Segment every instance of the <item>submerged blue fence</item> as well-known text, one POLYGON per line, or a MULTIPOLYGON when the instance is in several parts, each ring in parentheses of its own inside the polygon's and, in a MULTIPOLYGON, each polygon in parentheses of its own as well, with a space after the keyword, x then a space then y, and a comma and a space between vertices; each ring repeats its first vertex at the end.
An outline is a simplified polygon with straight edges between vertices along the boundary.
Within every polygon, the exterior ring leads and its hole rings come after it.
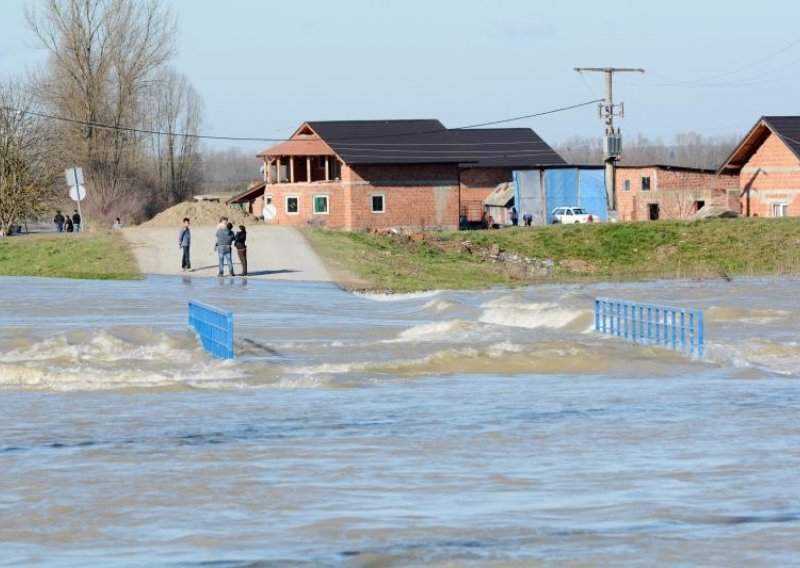
POLYGON ((189 325, 193 327, 199 336, 205 350, 213 356, 224 359, 233 359, 233 314, 195 301, 190 301, 188 307, 189 325))
POLYGON ((638 343, 647 343, 664 345, 699 358, 703 357, 704 330, 702 311, 642 303, 637 303, 607 298, 595 298, 595 330, 604 333, 631 340, 638 343))

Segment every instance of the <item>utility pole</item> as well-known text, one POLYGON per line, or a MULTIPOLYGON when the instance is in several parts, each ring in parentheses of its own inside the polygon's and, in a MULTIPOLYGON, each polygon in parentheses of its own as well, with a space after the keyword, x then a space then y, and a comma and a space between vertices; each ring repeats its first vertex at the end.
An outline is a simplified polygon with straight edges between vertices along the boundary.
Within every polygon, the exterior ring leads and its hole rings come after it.
POLYGON ((604 101, 598 108, 600 117, 604 119, 605 126, 604 145, 605 177, 607 204, 609 220, 617 220, 617 209, 615 189, 615 162, 620 158, 622 151, 622 141, 619 129, 615 131, 613 121, 616 112, 615 105, 618 109, 617 116, 624 117, 624 104, 614 105, 612 91, 612 81, 614 73, 623 72, 632 72, 645 73, 644 69, 636 68, 618 68, 608 67, 602 68, 587 67, 573 69, 580 73, 585 71, 594 72, 603 72, 605 76, 605 96, 604 101))

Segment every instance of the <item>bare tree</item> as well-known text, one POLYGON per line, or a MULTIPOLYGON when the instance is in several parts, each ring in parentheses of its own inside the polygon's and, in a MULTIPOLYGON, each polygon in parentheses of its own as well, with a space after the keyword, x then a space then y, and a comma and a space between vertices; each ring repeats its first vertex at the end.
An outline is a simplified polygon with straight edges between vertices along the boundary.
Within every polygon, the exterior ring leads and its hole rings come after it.
POLYGON ((153 82, 149 91, 147 106, 150 110, 149 129, 160 133, 150 137, 150 150, 154 164, 155 186, 155 201, 160 207, 168 206, 186 199, 198 183, 200 168, 198 157, 198 141, 196 137, 201 118, 201 106, 199 97, 194 89, 184 76, 171 69, 166 68, 160 71, 153 82))
POLYGON ((46 0, 28 11, 27 20, 41 47, 49 52, 49 72, 39 85, 37 95, 53 113, 74 121, 61 123, 62 143, 69 145, 72 161, 84 167, 90 192, 88 202, 100 216, 108 214, 131 185, 130 179, 135 176, 136 164, 141 158, 141 135, 129 129, 142 124, 142 117, 148 113, 143 104, 148 84, 172 55, 176 27, 174 17, 160 8, 158 0, 46 0))
POLYGON ((0 85, 0 228, 6 233, 12 225, 40 216, 51 207, 54 201, 53 180, 48 177, 49 169, 45 166, 46 152, 40 142, 44 126, 43 121, 31 113, 33 102, 25 87, 17 80, 10 80, 0 85))

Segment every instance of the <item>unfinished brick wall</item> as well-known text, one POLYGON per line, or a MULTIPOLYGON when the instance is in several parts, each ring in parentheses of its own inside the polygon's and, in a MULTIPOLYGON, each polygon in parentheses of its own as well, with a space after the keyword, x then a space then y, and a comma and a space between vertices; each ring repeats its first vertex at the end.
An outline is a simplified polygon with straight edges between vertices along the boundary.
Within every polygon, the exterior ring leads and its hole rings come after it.
POLYGON ((800 161, 777 135, 771 133, 763 143, 752 155, 739 173, 739 188, 741 192, 741 210, 743 215, 755 217, 771 217, 785 213, 789 216, 800 216, 800 161))
POLYGON ((311 224, 351 230, 403 227, 415 229, 429 229, 436 228, 457 229, 459 224, 459 204, 471 200, 483 201, 499 183, 513 180, 510 168, 476 168, 459 171, 457 164, 411 164, 407 165, 370 165, 342 166, 341 180, 329 182, 268 184, 266 190, 278 212, 273 224, 296 226, 311 224), (326 195, 328 199, 328 214, 313 213, 314 195, 326 195), (297 198, 299 209, 295 215, 287 211, 288 197, 297 198), (382 196, 383 211, 373 211, 373 196, 382 196))
POLYGON ((716 176, 713 172, 685 169, 675 169, 656 166, 637 168, 624 167, 616 169, 615 184, 617 205, 620 220, 640 221, 649 219, 652 213, 657 209, 658 219, 687 219, 697 212, 698 205, 703 204, 724 206, 737 210, 738 180, 737 176, 729 175, 716 176), (650 179, 650 191, 642 189, 642 177, 650 179), (625 191, 625 181, 629 182, 629 190, 625 191))

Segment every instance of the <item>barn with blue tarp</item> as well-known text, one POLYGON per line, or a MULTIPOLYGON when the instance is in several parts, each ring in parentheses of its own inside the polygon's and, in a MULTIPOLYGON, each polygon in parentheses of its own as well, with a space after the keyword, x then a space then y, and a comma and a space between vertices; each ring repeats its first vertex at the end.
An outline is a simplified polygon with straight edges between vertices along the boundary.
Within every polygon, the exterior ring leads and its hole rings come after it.
POLYGON ((557 207, 578 206, 588 210, 597 220, 607 221, 607 205, 603 166, 566 166, 540 169, 514 171, 514 201, 521 216, 527 212, 531 214, 535 225, 548 224, 552 222, 551 212, 557 207))

